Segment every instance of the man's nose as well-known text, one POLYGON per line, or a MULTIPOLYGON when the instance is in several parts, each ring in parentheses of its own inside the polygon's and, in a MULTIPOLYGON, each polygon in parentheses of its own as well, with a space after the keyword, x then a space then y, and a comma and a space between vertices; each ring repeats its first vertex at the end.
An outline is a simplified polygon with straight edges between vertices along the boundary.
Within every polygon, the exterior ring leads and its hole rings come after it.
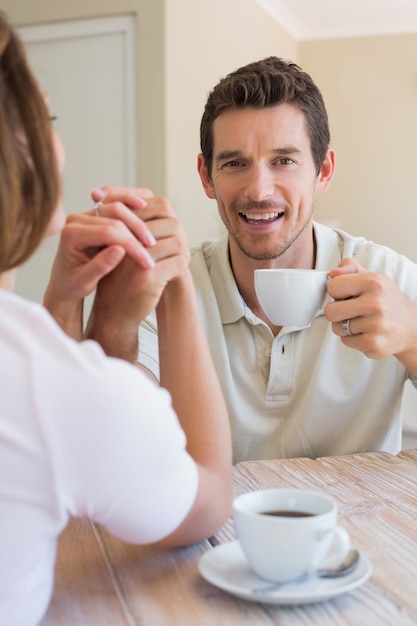
POLYGON ((247 177, 245 189, 245 195, 249 198, 255 201, 261 201, 270 198, 274 193, 274 179, 273 174, 266 166, 256 165, 250 168, 247 173, 247 177))

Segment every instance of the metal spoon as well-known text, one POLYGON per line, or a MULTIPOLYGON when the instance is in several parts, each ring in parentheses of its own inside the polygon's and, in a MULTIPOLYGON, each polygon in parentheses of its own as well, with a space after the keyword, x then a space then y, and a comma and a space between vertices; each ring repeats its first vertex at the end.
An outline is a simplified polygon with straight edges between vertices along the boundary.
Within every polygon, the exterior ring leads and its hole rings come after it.
POLYGON ((330 568, 322 568, 313 573, 307 572, 290 580, 280 583, 273 583, 252 589, 252 593, 261 593, 274 591, 288 584, 305 582, 309 577, 326 578, 332 578, 345 576, 353 571, 357 565, 359 560, 359 552, 355 549, 351 549, 348 553, 344 560, 337 565, 330 568))

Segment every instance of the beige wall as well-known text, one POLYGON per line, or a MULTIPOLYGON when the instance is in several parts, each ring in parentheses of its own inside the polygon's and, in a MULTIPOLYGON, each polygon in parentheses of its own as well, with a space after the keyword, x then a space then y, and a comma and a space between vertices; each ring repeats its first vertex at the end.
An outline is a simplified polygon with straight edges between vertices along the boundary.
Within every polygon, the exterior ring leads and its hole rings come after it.
POLYGON ((359 234, 394 248, 417 262, 417 154, 417 34, 309 42, 299 45, 299 62, 310 72, 323 91, 329 112, 333 146, 336 150, 337 162, 335 177, 330 188, 317 202, 316 217, 325 221, 334 222, 354 234, 359 234))
POLYGON ((214 203, 205 198, 196 171, 199 123, 207 93, 220 77, 242 64, 274 53, 297 61, 312 74, 324 93, 329 112, 333 144, 337 154, 336 175, 329 191, 318 199, 316 217, 394 247, 417 261, 417 247, 414 242, 417 225, 417 196, 415 147, 417 142, 417 35, 374 37, 297 43, 262 11, 253 0, 74 0, 70 3, 46 0, 30 3, 25 0, 3 0, 2 8, 16 25, 117 14, 134 13, 137 17, 138 65, 138 135, 140 184, 151 186, 158 193, 166 193, 172 200, 185 224, 191 243, 218 234, 220 227, 214 203))

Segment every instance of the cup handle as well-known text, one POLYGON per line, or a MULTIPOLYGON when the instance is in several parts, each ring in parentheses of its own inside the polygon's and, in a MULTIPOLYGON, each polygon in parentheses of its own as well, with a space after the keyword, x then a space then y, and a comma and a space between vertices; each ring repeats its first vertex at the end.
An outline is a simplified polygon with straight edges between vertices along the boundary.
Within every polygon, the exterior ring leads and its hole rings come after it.
POLYGON ((324 561, 320 565, 320 567, 332 567, 336 565, 345 558, 351 547, 351 541, 348 533, 342 526, 338 525, 330 532, 333 532, 333 540, 331 545, 327 554, 332 554, 328 558, 326 554, 324 561))

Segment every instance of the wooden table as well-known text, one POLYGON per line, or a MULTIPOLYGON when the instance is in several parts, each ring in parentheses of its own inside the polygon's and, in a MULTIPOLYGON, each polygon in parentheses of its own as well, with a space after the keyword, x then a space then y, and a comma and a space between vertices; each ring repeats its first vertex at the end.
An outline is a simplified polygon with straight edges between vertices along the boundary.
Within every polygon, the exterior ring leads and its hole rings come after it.
POLYGON ((235 539, 232 520, 212 539, 184 549, 166 549, 132 546, 112 537, 102 529, 85 520, 73 520, 60 538, 53 599, 41 626, 270 626, 274 624, 304 626, 315 624, 322 626, 372 626, 377 625, 406 626, 417 623, 417 451, 402 452, 397 457, 386 453, 373 453, 323 458, 316 460, 298 458, 288 460, 240 463, 234 469, 235 495, 256 488, 287 487, 320 489, 330 494, 338 501, 340 522, 348 529, 355 547, 366 553, 373 565, 373 574, 365 584, 351 592, 318 604, 287 606, 253 603, 233 597, 214 587, 200 577, 197 567, 200 556, 217 544, 235 539))

